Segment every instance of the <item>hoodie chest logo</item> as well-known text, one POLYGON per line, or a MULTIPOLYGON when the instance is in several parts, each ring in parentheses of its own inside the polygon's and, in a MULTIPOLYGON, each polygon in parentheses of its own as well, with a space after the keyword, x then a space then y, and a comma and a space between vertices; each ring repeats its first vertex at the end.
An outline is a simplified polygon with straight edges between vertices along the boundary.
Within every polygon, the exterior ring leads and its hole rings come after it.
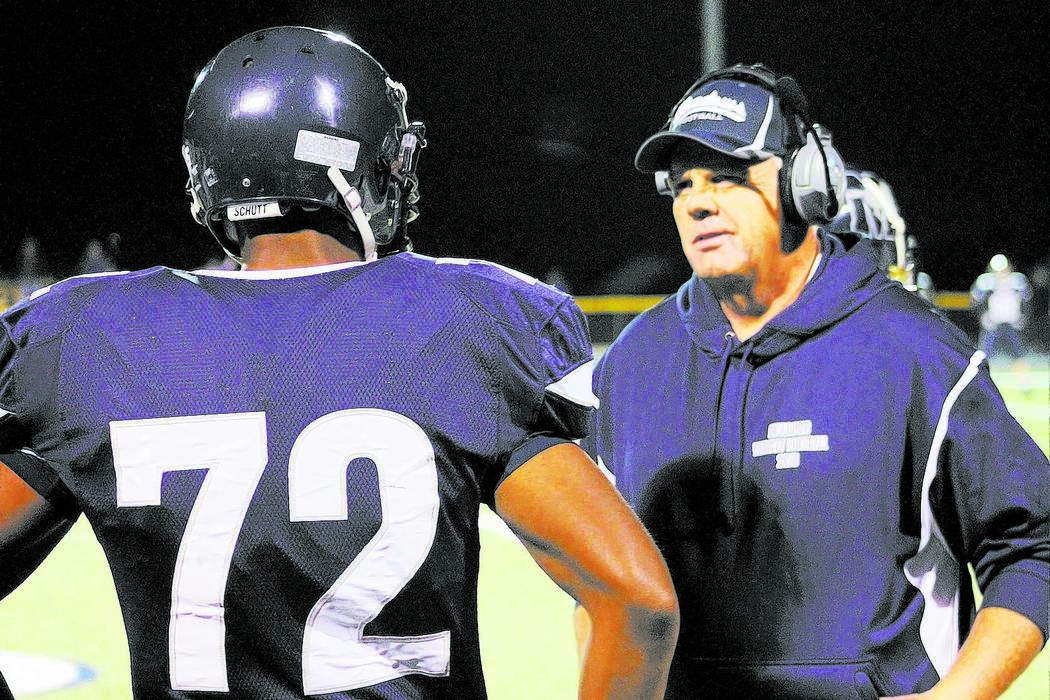
POLYGON ((802 421, 774 422, 768 426, 766 438, 752 443, 752 457, 776 455, 776 469, 792 469, 800 467, 801 452, 825 452, 829 450, 828 435, 813 435, 812 420, 800 420, 802 421))

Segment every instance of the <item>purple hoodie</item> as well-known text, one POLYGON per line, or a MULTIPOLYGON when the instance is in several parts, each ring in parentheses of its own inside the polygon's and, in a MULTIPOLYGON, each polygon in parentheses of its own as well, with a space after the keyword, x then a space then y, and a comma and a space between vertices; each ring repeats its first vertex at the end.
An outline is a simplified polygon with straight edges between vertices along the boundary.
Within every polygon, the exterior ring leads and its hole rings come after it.
POLYGON ((1050 576, 1050 472, 1046 456, 1007 411, 984 360, 964 334, 929 304, 879 273, 866 240, 847 250, 838 238, 821 233, 823 260, 798 299, 746 342, 738 342, 708 285, 694 276, 672 297, 635 319, 601 358, 593 380, 601 407, 586 448, 611 471, 620 490, 646 523, 667 558, 681 603, 682 627, 668 697, 872 698, 929 689, 951 666, 976 614, 967 563, 973 564, 985 603, 1025 614, 1047 635, 1050 576))

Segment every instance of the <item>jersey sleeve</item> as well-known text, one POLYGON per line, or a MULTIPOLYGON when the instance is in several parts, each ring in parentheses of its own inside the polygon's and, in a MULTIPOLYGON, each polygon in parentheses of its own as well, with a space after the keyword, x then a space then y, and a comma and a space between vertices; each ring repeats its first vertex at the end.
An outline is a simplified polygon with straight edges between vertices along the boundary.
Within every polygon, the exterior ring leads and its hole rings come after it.
POLYGON ((577 305, 569 298, 559 305, 538 336, 544 362, 545 377, 537 424, 540 429, 574 439, 583 438, 588 431, 592 415, 598 404, 592 390, 593 360, 586 319, 577 305))
POLYGON ((4 679, 2 674, 0 674, 0 700, 15 700, 9 688, 4 679))
POLYGON ((47 411, 47 402, 58 375, 57 352, 59 338, 45 333, 40 338, 31 330, 32 326, 23 315, 16 312, 0 316, 0 452, 7 453, 5 463, 39 494, 65 515, 72 517, 79 513, 77 502, 57 471, 34 451, 41 418, 47 411))
POLYGON ((587 435, 598 403, 592 391, 591 378, 593 363, 585 317, 572 299, 565 299, 535 335, 533 353, 527 354, 506 346, 508 365, 513 370, 506 376, 505 389, 507 393, 509 419, 503 431, 507 445, 512 446, 492 491, 508 476, 534 456, 555 445, 581 439, 587 435), (531 361, 522 361, 531 355, 531 361))
POLYGON ((25 392, 22 386, 25 362, 23 353, 20 353, 18 345, 13 337, 13 330, 7 316, 0 317, 0 451, 16 450, 27 446, 28 434, 23 418, 20 414, 26 410, 26 401, 25 392))
POLYGON ((495 452, 497 467, 483 486, 483 498, 490 504, 498 485, 511 473, 538 453, 555 445, 580 439, 586 435, 597 403, 591 388, 592 351, 586 318, 572 298, 559 290, 514 270, 481 261, 438 259, 437 266, 474 304, 483 309, 489 318, 490 344, 485 353, 490 354, 492 383, 498 406, 498 434, 495 452))
POLYGON ((1036 443, 1009 412, 990 375, 982 353, 975 353, 959 379, 951 387, 936 419, 935 447, 926 464, 927 491, 922 504, 931 513, 930 539, 943 538, 947 547, 957 552, 960 561, 972 563, 985 606, 1005 607, 1032 619, 1047 640, 1050 611, 1050 464, 1036 443))

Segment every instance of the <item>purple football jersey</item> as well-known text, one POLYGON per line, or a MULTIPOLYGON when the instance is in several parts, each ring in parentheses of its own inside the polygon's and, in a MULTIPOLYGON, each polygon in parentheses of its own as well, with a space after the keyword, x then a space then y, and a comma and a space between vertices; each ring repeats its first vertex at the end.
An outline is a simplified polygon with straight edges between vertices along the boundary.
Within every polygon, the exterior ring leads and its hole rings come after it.
POLYGON ((128 631, 134 692, 140 698, 303 698, 485 698, 477 632, 478 510, 508 474, 546 446, 581 437, 595 404, 590 387, 591 350, 584 317, 570 298, 552 287, 492 264, 403 254, 373 262, 274 272, 177 271, 166 268, 66 280, 4 314, 0 353, 0 448, 29 448, 42 459, 19 473, 52 501, 85 512, 109 560, 128 631))

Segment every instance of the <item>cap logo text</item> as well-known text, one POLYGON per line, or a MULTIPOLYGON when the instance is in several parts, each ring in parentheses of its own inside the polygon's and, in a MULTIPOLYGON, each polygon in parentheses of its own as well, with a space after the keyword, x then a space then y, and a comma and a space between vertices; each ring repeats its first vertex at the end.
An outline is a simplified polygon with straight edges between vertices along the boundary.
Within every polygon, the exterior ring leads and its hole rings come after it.
POLYGON ((732 98, 719 95, 719 91, 715 90, 708 94, 690 97, 683 102, 676 112, 673 121, 673 128, 685 123, 700 120, 718 120, 729 119, 738 123, 743 123, 747 118, 746 108, 745 104, 732 98))

